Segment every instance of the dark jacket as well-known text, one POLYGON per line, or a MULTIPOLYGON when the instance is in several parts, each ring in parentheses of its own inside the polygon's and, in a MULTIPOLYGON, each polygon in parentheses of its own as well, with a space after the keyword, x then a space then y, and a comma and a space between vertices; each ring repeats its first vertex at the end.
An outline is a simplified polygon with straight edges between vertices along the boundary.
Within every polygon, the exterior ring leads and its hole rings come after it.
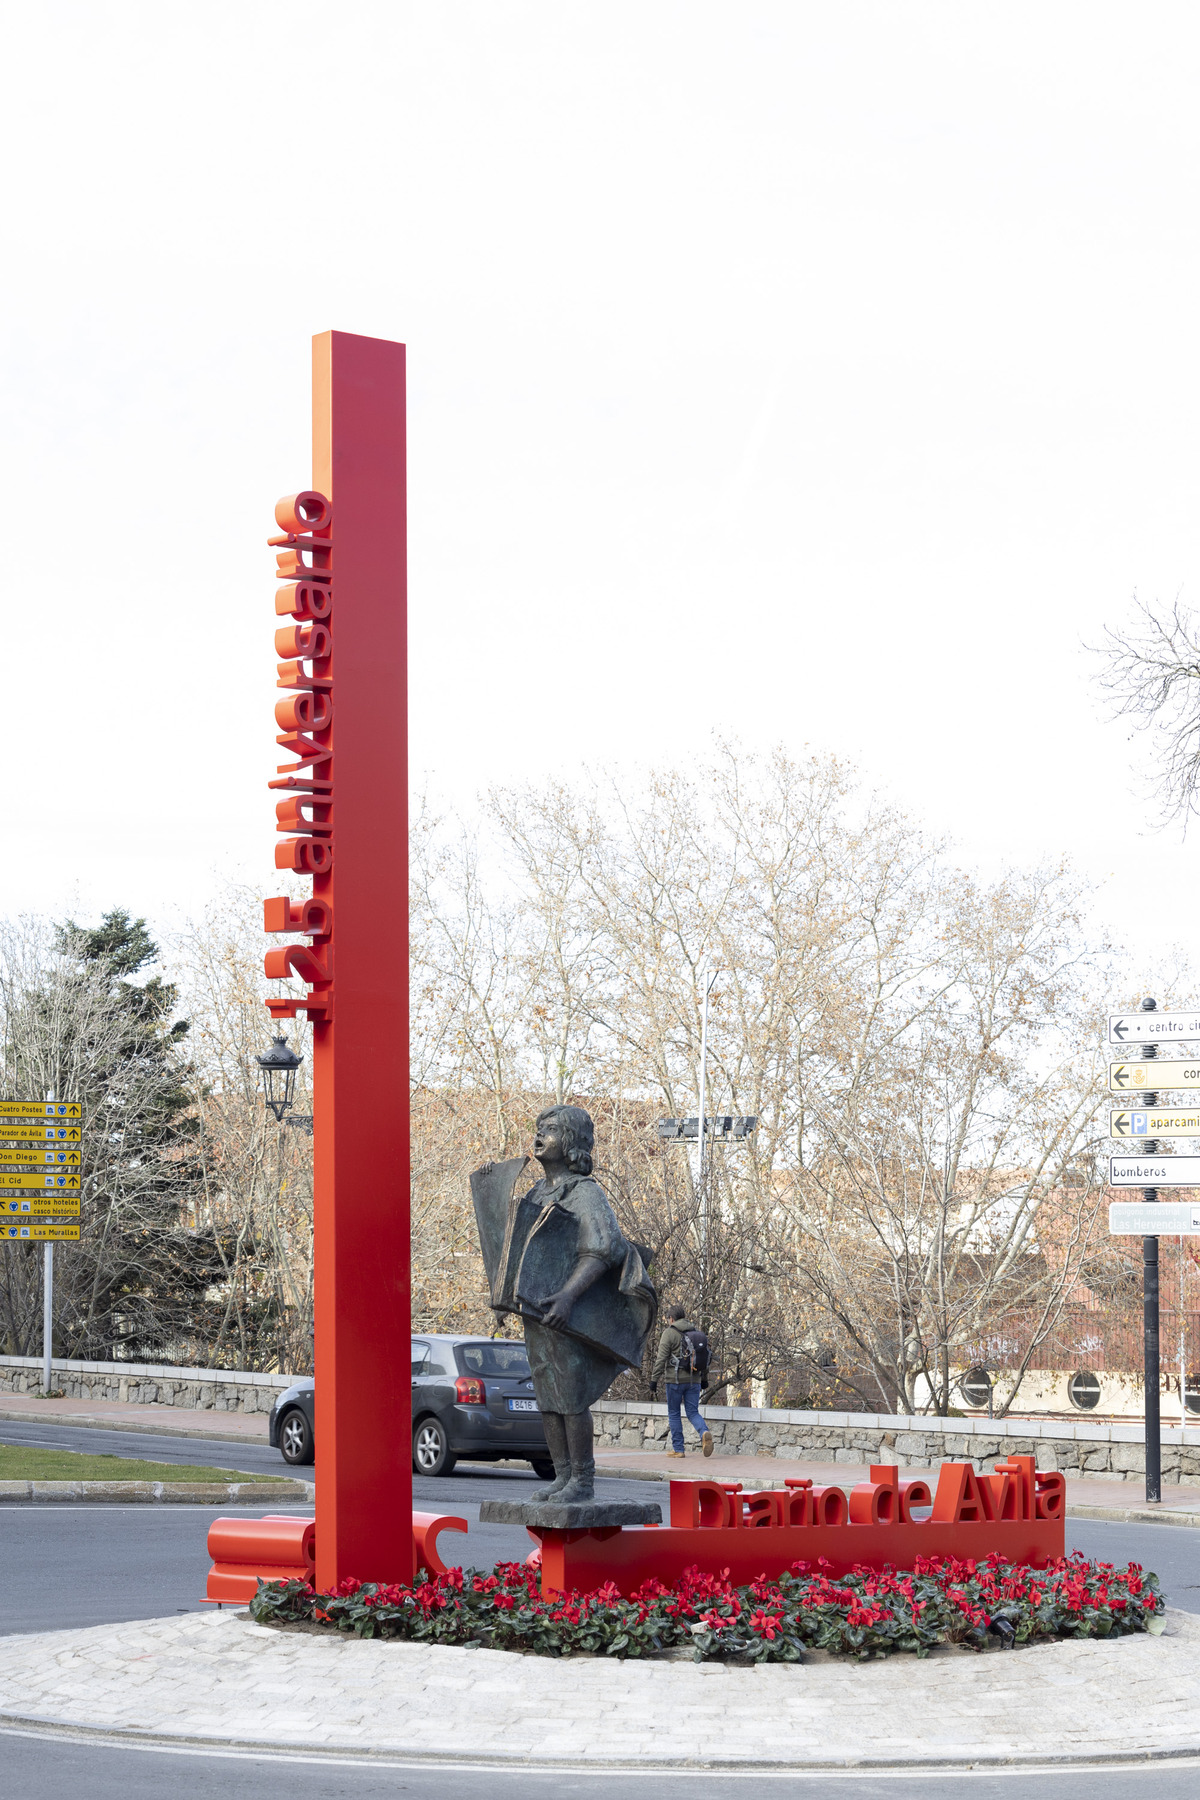
POLYGON ((688 1317, 667 1324, 661 1336, 651 1378, 654 1383, 662 1380, 665 1371, 668 1380, 687 1384, 695 1382, 698 1378, 690 1375, 679 1376, 676 1369, 676 1361, 683 1346, 683 1334, 696 1328, 688 1317))

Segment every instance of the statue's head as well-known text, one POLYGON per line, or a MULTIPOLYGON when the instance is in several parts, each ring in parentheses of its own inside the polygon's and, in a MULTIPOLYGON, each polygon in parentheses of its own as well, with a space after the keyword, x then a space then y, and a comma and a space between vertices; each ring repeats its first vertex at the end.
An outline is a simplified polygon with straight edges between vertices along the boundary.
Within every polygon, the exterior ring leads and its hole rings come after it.
POLYGON ((594 1127, 590 1115, 582 1108, 564 1105, 548 1109, 537 1118, 534 1153, 541 1161, 558 1160, 553 1153, 555 1140, 560 1158, 572 1173, 585 1176, 591 1174, 593 1166, 594 1127), (549 1156, 543 1155, 543 1149, 550 1152, 549 1156))

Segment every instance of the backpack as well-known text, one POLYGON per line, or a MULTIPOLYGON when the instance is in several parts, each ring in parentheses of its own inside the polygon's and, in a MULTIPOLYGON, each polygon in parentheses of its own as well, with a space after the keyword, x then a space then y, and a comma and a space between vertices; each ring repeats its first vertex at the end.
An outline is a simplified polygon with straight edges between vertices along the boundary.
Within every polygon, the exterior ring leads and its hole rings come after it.
POLYGON ((710 1350, 707 1334, 702 1329, 692 1328, 682 1333, 680 1347, 674 1360, 677 1380, 684 1382, 705 1379, 709 1370, 710 1350))

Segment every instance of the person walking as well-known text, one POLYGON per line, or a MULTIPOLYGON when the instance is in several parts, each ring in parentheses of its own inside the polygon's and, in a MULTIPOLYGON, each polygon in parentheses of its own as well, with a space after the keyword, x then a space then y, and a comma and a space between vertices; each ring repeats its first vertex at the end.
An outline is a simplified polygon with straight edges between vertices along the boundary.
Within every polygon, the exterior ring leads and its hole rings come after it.
POLYGON ((706 1334, 690 1322, 683 1306, 676 1305, 669 1310, 668 1323, 661 1336, 651 1378, 651 1396, 656 1398, 658 1381, 666 1374, 666 1395, 672 1447, 666 1455, 681 1458, 685 1454, 681 1408, 700 1437, 703 1456, 713 1454, 713 1437, 699 1409, 700 1390, 709 1370, 709 1346, 706 1334))

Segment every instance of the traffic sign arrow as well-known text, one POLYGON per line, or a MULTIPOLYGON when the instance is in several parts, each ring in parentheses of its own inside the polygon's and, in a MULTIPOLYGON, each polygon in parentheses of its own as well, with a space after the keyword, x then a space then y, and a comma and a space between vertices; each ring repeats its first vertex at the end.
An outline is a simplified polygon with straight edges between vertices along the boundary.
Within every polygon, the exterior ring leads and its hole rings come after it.
POLYGON ((82 1136, 80 1129, 76 1126, 31 1125, 11 1123, 6 1119, 0 1118, 0 1139, 10 1142, 32 1141, 78 1143, 82 1136))
POLYGON ((0 1177, 0 1196, 43 1194, 47 1192, 79 1192, 81 1178, 75 1173, 40 1176, 36 1175, 18 1176, 10 1172, 5 1180, 0 1177))
POLYGON ((81 1107, 79 1103, 69 1102, 25 1102, 0 1100, 0 1118, 13 1117, 28 1119, 42 1118, 48 1120, 60 1119, 77 1120, 81 1118, 81 1107))
POLYGON ((1132 1014, 1108 1015, 1108 1042, 1113 1043, 1155 1043, 1172 1040, 1182 1043, 1189 1041, 1200 1041, 1200 1012, 1139 1012, 1132 1014))
POLYGON ((1180 1111, 1131 1110, 1110 1113, 1110 1136, 1117 1138, 1200 1138, 1200 1111, 1180 1111))
POLYGON ((81 1227, 77 1224, 56 1223, 42 1224, 17 1224, 0 1221, 0 1239, 22 1241, 79 1241, 81 1227))
POLYGON ((23 1148, 0 1149, 0 1167, 14 1165, 42 1168, 47 1166, 77 1168, 82 1164, 81 1152, 76 1149, 42 1149, 40 1144, 32 1143, 23 1148))
POLYGON ((1142 1090, 1176 1090, 1187 1089, 1200 1090, 1200 1062, 1167 1061, 1152 1060, 1136 1063, 1109 1063, 1109 1092, 1122 1092, 1142 1090))

